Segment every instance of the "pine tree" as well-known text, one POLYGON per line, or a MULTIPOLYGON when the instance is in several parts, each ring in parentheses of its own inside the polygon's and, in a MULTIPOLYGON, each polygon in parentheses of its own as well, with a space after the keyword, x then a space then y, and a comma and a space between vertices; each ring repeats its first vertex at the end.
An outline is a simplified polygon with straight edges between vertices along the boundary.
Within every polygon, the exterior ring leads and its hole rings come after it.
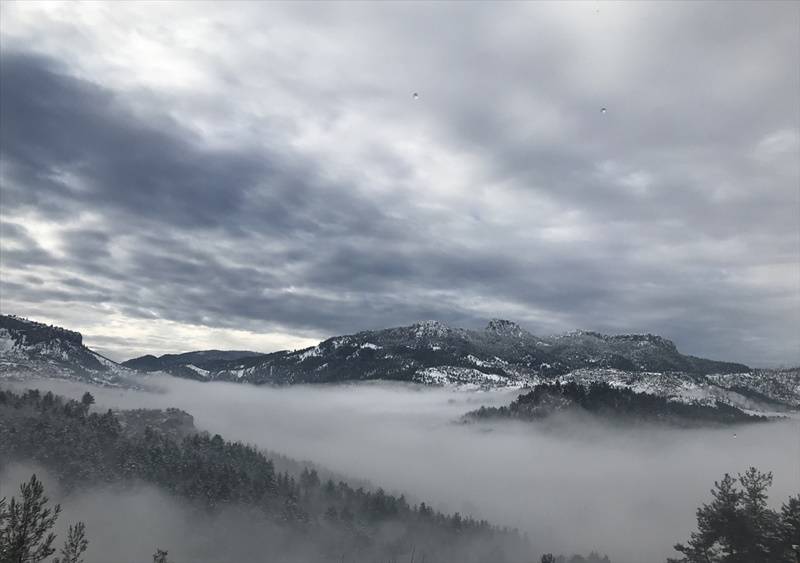
POLYGON ((70 525, 68 531, 67 538, 64 545, 61 550, 61 557, 54 560, 54 563, 84 563, 80 556, 88 549, 88 541, 85 536, 85 526, 82 522, 78 522, 75 526, 70 525))
POLYGON ((773 479, 772 473, 762 473, 751 467, 745 474, 738 477, 743 490, 742 503, 743 526, 746 530, 746 543, 739 547, 746 560, 761 561, 767 562, 778 561, 776 557, 778 551, 779 533, 779 515, 767 507, 767 489, 772 485, 773 479))
POLYGON ((83 395, 81 399, 80 407, 84 415, 88 414, 90 406, 96 402, 92 394, 87 391, 83 395))
POLYGON ((782 505, 781 514, 781 519, 779 535, 780 553, 788 561, 800 561, 800 495, 789 498, 787 502, 782 505))
POLYGON ((780 515, 767 507, 767 489, 772 485, 772 473, 762 473, 753 467, 736 479, 728 474, 712 489, 713 501, 697 510, 697 531, 692 533, 686 545, 676 544, 674 548, 685 556, 681 559, 669 559, 669 563, 792 563, 797 562, 797 552, 792 546, 799 543, 800 499, 789 498, 780 515))
POLYGON ((52 546, 56 536, 52 531, 61 509, 59 504, 52 508, 47 507, 49 500, 44 494, 44 487, 34 474, 28 482, 20 486, 21 500, 12 497, 6 508, 2 509, 0 519, 0 560, 6 563, 38 563, 54 553, 52 546))

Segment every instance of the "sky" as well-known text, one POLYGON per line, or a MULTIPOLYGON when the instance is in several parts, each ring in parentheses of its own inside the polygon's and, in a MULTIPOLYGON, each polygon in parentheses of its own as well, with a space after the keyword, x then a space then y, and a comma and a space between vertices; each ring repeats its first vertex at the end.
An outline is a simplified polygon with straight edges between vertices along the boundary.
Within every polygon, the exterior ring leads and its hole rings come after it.
POLYGON ((800 364, 800 4, 792 2, 678 3, 256 3, 87 3, 3 2, 0 6, 0 310, 81 331, 87 344, 114 359, 206 348, 269 350, 301 348, 333 335, 436 319, 460 327, 479 328, 493 317, 512 319, 537 335, 582 329, 613 333, 650 332, 670 338, 686 353, 762 366, 800 364))

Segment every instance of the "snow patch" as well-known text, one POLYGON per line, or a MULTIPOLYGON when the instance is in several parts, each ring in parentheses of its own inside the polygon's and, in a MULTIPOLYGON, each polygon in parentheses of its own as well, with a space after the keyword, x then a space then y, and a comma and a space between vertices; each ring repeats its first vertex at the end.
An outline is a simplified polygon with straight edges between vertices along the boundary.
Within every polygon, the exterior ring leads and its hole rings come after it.
POLYGON ((4 354, 8 352, 12 351, 15 345, 15 341, 7 329, 0 329, 0 354, 4 354))
POLYGON ((457 366, 438 366, 421 369, 415 372, 412 381, 428 385, 441 386, 454 386, 465 389, 521 388, 528 384, 528 380, 514 380, 496 374, 486 373, 476 369, 457 366))
POLYGON ((208 377, 208 376, 210 372, 207 370, 198 367, 192 364, 185 364, 185 367, 195 372, 204 377, 208 377))
POLYGON ((304 361, 309 358, 318 356, 322 355, 322 351, 321 351, 319 346, 315 346, 307 349, 298 355, 298 361, 300 362, 304 361))

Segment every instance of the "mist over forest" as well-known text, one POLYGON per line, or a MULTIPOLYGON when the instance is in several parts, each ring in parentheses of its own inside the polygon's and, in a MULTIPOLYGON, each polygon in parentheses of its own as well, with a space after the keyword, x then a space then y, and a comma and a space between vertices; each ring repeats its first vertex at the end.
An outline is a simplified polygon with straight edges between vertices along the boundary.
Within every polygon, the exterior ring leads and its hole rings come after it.
MULTIPOLYGON (((797 491, 800 421, 790 418, 776 422, 723 427, 680 429, 643 425, 626 428, 594 418, 577 418, 567 415, 533 427, 519 422, 463 423, 462 414, 480 406, 506 404, 518 391, 473 392, 384 383, 276 388, 222 383, 202 383, 163 376, 142 379, 145 390, 121 390, 53 380, 36 380, 37 388, 78 399, 88 389, 97 401, 92 410, 177 407, 193 414, 196 428, 303 460, 309 458, 324 468, 384 487, 388 492, 402 492, 443 512, 458 512, 525 531, 537 553, 606 553, 617 563, 657 562, 674 555, 672 545, 689 534, 698 502, 709 498, 710 485, 725 473, 744 472, 751 464, 775 474, 770 496, 776 506, 797 491)), ((148 545, 173 546, 178 562, 204 544, 187 543, 187 527, 199 531, 197 538, 248 536, 246 519, 231 509, 212 520, 202 518, 150 485, 124 492, 125 502, 114 508, 112 487, 76 493, 66 504, 105 540, 114 546, 132 520, 152 512, 140 534, 148 545)), ((3 475, 4 492, 29 471, 12 465, 3 475)), ((234 539, 233 543, 246 550, 247 542, 234 539)), ((30 383, 12 385, 21 389, 30 383)))

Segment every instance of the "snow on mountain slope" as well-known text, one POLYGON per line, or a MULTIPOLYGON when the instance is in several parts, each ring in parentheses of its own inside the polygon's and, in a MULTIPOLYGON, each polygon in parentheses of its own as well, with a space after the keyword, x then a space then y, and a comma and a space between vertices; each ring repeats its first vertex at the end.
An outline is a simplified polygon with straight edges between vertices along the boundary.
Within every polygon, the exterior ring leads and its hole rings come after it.
POLYGON ((709 405, 719 402, 760 413, 800 407, 800 370, 752 370, 747 366, 681 355, 672 342, 656 335, 606 335, 582 331, 551 337, 537 337, 510 321, 492 320, 483 331, 454 328, 437 321, 334 337, 307 349, 260 354, 252 352, 212 350, 135 358, 120 365, 83 346, 81 334, 16 317, 0 316, 0 376, 25 372, 84 380, 114 385, 136 372, 161 372, 194 380, 283 385, 302 383, 334 383, 365 380, 392 380, 476 390, 499 388, 519 389, 552 381, 573 382, 583 385, 604 381, 615 388, 661 396, 671 401, 709 405))
MULTIPOLYGON (((724 379, 718 375, 700 376, 676 372, 669 373, 651 372, 627 372, 620 370, 580 369, 556 378, 562 383, 574 382, 583 385, 604 382, 615 388, 626 388, 638 393, 645 393, 664 397, 671 401, 712 406, 718 401, 745 410, 760 412, 768 412, 779 411, 798 406, 796 394, 794 401, 782 396, 750 393, 747 386, 734 387, 723 383, 724 379)), ((727 377, 746 374, 728 374, 727 377)))
POLYGON ((784 402, 800 408, 800 367, 793 368, 771 369, 761 369, 746 373, 714 374, 709 376, 710 380, 721 387, 743 393, 756 399, 764 396, 784 402))
MULTIPOLYGON (((455 328, 437 321, 426 321, 406 326, 333 337, 306 349, 224 360, 205 361, 197 356, 181 355, 172 357, 166 371, 179 377, 264 384, 328 383, 376 379, 407 381, 436 386, 453 386, 465 389, 518 388, 556 380, 586 384, 602 380, 615 387, 662 396, 673 401, 714 405, 717 400, 746 409, 773 411, 800 405, 800 390, 789 382, 772 381, 772 374, 758 375, 746 365, 709 360, 681 354, 670 340, 652 334, 611 336, 584 331, 539 338, 511 321, 495 319, 482 331, 455 328)), ((130 362, 153 366, 164 365, 163 360, 147 356, 130 362)))
POLYGON ((123 367, 84 346, 80 333, 14 316, 0 315, 0 378, 9 378, 20 379, 32 376, 52 377, 77 380, 106 385, 126 385, 125 379, 134 376, 136 372, 123 367))

